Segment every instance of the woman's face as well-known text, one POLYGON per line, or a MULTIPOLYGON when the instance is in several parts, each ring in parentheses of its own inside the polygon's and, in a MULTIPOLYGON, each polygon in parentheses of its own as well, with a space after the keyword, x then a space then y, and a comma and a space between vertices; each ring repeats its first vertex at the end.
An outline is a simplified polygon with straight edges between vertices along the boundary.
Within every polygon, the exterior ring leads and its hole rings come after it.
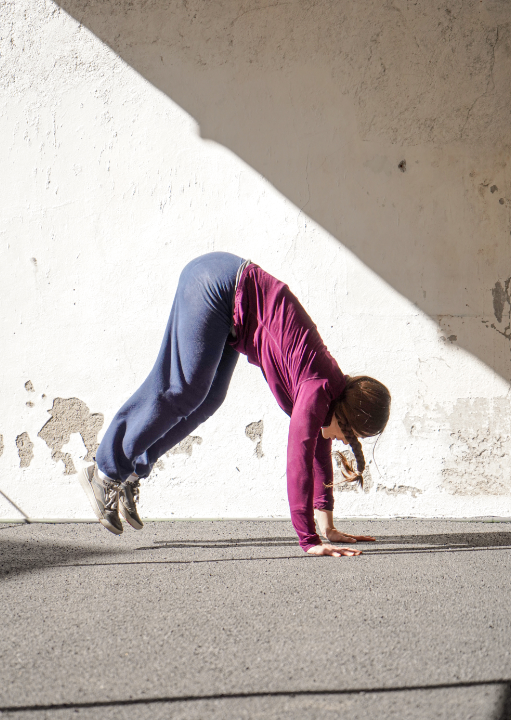
POLYGON ((330 425, 322 428, 321 430, 322 434, 325 439, 335 439, 340 441, 347 445, 348 443, 339 425, 336 417, 334 412, 330 425))

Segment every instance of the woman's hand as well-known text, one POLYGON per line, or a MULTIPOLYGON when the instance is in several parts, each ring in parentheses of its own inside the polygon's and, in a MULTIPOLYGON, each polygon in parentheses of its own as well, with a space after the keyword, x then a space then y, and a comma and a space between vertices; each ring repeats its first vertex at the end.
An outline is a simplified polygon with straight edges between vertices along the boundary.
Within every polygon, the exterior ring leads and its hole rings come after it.
POLYGON ((335 557, 348 556, 356 556, 362 554, 362 551, 349 548, 342 548, 336 547, 329 545, 320 544, 320 545, 313 546, 307 550, 308 554, 320 556, 331 556, 335 557))
POLYGON ((344 542, 348 543, 363 542, 370 542, 375 541, 375 538, 371 536, 356 536, 343 533, 339 531, 334 527, 333 512, 328 510, 324 510, 316 509, 316 514, 320 531, 323 536, 327 538, 331 542, 344 542))
POLYGON ((375 538, 371 536, 354 536, 342 533, 335 528, 330 528, 324 531, 324 536, 331 542, 336 542, 334 543, 343 542, 349 543, 364 542, 370 542, 375 541, 375 538))

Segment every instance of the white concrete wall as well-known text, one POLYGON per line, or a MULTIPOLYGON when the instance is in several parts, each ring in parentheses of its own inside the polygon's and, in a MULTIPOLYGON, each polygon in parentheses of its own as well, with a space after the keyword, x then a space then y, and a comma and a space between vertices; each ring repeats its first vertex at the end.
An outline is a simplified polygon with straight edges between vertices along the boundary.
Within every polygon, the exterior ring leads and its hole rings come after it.
MULTIPOLYGON (((368 469, 365 493, 349 487, 337 491, 336 512, 339 516, 507 516, 511 515, 510 324, 511 10, 507 1, 379 2, 215 0, 100 0, 6 0, 0 7, 1 336, 0 519, 21 517, 13 503, 29 518, 92 518, 76 477, 118 407, 142 381, 155 359, 181 267, 195 255, 216 249, 248 256, 291 286, 318 325, 323 338, 344 371, 369 373, 387 383, 393 395, 392 418, 376 448, 365 442, 368 469)), ((259 371, 240 359, 227 403, 176 453, 166 456, 142 489, 141 514, 151 518, 287 516, 285 461, 288 420, 276 404, 259 371), (245 428, 263 420, 259 458, 245 428)))

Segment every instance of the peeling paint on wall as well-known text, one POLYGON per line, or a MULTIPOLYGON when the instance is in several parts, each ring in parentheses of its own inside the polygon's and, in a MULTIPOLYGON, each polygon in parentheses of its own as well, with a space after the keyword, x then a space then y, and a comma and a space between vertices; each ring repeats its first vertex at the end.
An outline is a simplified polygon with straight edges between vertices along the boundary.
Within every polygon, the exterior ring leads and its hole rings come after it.
POLYGON ((194 444, 200 445, 203 441, 202 437, 198 436, 192 436, 190 435, 170 450, 166 452, 167 456, 179 454, 186 454, 189 458, 192 454, 194 444))
MULTIPOLYGON (((369 467, 368 463, 363 473, 364 484, 362 489, 357 482, 345 482, 341 469, 343 464, 337 454, 332 454, 335 461, 334 468, 334 490, 342 492, 358 492, 369 493, 373 486, 374 485, 369 467)), ((355 457, 351 450, 344 450, 342 453, 353 466, 356 467, 355 457)))
POLYGON ((52 417, 43 427, 38 434, 46 443, 52 452, 52 459, 56 462, 63 460, 66 475, 75 474, 76 470, 70 454, 62 452, 62 448, 69 442, 72 433, 79 433, 87 450, 85 461, 92 461, 98 446, 97 435, 104 422, 104 417, 101 413, 91 414, 84 402, 76 398, 55 398, 52 408, 48 412, 52 417))
POLYGON ((508 495, 511 491, 511 421, 508 400, 504 398, 488 399, 480 398, 475 400, 463 399, 458 400, 446 418, 451 431, 450 457, 446 458, 442 472, 443 487, 452 494, 469 495, 508 495))
POLYGON ((260 460, 264 455, 262 448, 262 439, 264 427, 262 418, 260 421, 254 422, 246 426, 245 431, 246 436, 251 440, 256 443, 254 453, 260 460))
POLYGON ((375 492, 384 492, 385 494, 393 496, 402 494, 407 495, 411 495, 414 499, 420 494, 422 494, 422 490, 415 487, 408 486, 402 485, 395 485, 389 488, 389 487, 379 484, 378 485, 375 492))
POLYGON ((460 398, 450 407, 439 405, 420 416, 406 415, 404 421, 410 434, 416 436, 428 436, 434 431, 447 433, 449 440, 448 451, 443 460, 443 467, 441 472, 443 489, 452 495, 469 496, 502 496, 511 494, 511 416, 508 398, 460 398))
POLYGON ((16 437, 16 445, 18 449, 18 453, 20 460, 20 467, 23 468, 29 466, 34 456, 33 449, 33 444, 29 437, 28 432, 24 432, 16 437))

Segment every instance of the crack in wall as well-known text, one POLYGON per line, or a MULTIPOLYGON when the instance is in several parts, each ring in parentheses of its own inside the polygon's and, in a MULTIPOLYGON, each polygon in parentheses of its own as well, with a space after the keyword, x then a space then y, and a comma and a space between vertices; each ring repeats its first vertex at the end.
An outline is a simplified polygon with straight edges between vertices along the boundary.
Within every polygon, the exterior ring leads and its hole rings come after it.
POLYGON ((24 432, 16 437, 16 445, 18 450, 18 454, 20 459, 20 468, 30 467, 29 466, 34 456, 33 449, 33 444, 27 432, 24 432))
POLYGON ((91 414, 86 404, 77 398, 56 398, 53 403, 53 407, 48 412, 52 417, 42 428, 38 434, 46 443, 50 449, 52 459, 56 462, 63 461, 65 468, 64 474, 71 475, 77 472, 70 454, 62 452, 62 448, 70 441, 71 434, 76 433, 80 435, 87 450, 85 461, 93 461, 98 446, 97 435, 104 423, 104 416, 99 413, 91 414))
POLYGON ((264 428, 263 422, 262 418, 260 421, 254 422, 246 426, 245 431, 246 436, 252 441, 256 443, 256 446, 254 452, 257 458, 261 459, 264 455, 262 448, 262 440, 264 428))
POLYGON ((4 436, 0 435, 0 457, 3 453, 4 447, 3 437, 4 436))
POLYGON ((497 26, 495 32, 495 38, 493 42, 489 40, 489 34, 486 38, 486 43, 490 45, 491 51, 491 56, 489 66, 489 74, 487 84, 485 90, 474 101, 468 110, 465 121, 460 131, 460 139, 463 139, 463 134, 472 114, 473 109, 478 102, 488 94, 491 84, 491 88, 494 92, 495 88, 494 76, 493 76, 495 64, 495 51, 499 38, 499 26, 497 26))

